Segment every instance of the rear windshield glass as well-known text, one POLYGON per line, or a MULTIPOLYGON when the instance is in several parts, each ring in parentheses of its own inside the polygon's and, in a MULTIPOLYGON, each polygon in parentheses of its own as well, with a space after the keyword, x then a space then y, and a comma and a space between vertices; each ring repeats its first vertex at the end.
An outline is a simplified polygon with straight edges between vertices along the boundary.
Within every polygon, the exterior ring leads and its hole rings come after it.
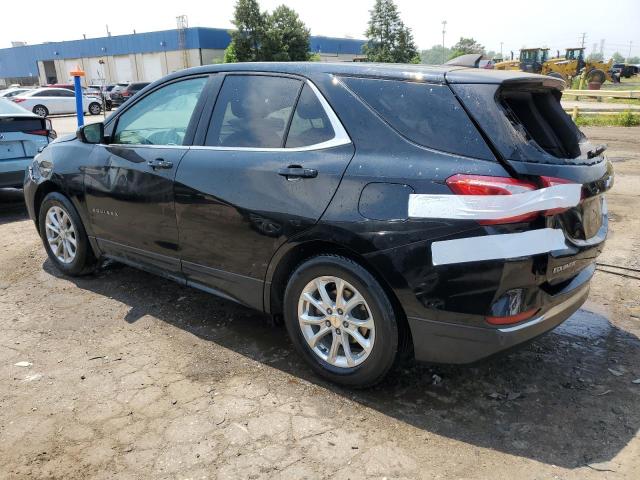
POLYGON ((392 127, 402 135, 414 143, 430 148, 464 156, 494 160, 494 156, 477 130, 447 85, 351 77, 346 77, 342 79, 346 85, 372 108, 392 127))

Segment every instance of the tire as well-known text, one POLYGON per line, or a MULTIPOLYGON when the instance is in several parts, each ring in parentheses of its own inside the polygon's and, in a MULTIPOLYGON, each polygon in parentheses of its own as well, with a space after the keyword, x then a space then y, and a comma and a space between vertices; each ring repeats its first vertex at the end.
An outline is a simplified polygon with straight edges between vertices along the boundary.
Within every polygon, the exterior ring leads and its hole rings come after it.
POLYGON ((33 113, 39 116, 43 117, 47 117, 49 114, 48 108, 43 105, 37 104, 39 105, 34 106, 32 110, 33 113))
POLYGON ((107 112, 108 111, 111 111, 113 107, 112 101, 108 100, 105 102, 107 112))
POLYGON ((597 82, 601 84, 605 83, 606 77, 605 73, 602 70, 598 69, 592 69, 587 75, 587 81, 590 82, 597 82))
POLYGON ((99 115, 101 112, 102 108, 100 104, 96 102, 89 103, 88 110, 91 115, 99 115))
POLYGON ((46 251, 51 261, 61 273, 71 276, 79 276, 88 274, 94 271, 97 261, 92 250, 82 222, 75 208, 68 198, 57 192, 52 192, 45 197, 40 206, 38 222, 40 234, 46 251), (63 244, 55 254, 52 248, 53 243, 51 239, 60 238, 50 227, 57 223, 48 218, 51 214, 58 222, 58 228, 62 222, 65 231, 64 236, 67 240, 58 241, 57 245, 63 244), (75 253, 72 247, 72 238, 76 242, 75 253))
POLYGON ((284 297, 284 319, 287 330, 295 348, 317 374, 335 383, 350 387, 361 388, 370 387, 381 381, 394 364, 398 352, 399 336, 395 313, 387 294, 375 278, 362 266, 350 259, 341 256, 324 254, 312 258, 299 265, 289 278, 284 297), (328 281, 324 288, 330 302, 331 315, 325 315, 314 306, 320 303, 325 309, 327 302, 321 301, 320 290, 314 280, 328 281), (345 301, 354 300, 353 289, 360 294, 364 302, 358 302, 351 307, 345 301), (340 280, 344 286, 342 302, 338 302, 337 288, 340 280), (339 344, 332 359, 333 344, 336 340, 339 344), (314 298, 314 302, 308 301, 309 295, 314 298), (349 352, 348 356, 344 346, 345 341, 349 352), (301 320, 306 314, 307 322, 301 320), (367 350, 362 344, 370 345, 367 350), (338 309, 342 305, 345 311, 338 309), (355 340, 358 334, 361 340, 355 340), (326 333, 319 335, 321 330, 326 333), (316 323, 311 324, 309 319, 316 323), (315 343, 313 348, 310 342, 315 343))

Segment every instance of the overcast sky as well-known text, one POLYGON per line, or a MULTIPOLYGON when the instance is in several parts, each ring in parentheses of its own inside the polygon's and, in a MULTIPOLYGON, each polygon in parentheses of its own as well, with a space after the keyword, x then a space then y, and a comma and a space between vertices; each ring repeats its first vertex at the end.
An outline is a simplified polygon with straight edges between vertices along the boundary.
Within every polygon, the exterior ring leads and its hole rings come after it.
MULTIPOLYGON (((595 1, 545 0, 528 1, 462 0, 452 1, 396 0, 402 19, 412 29, 418 46, 423 49, 442 42, 442 21, 447 20, 445 43, 450 46, 461 36, 473 37, 490 50, 500 51, 500 41, 506 56, 510 50, 518 51, 521 47, 547 46, 554 50, 579 45, 585 31, 587 51, 591 51, 594 43, 600 44, 601 39, 605 39, 605 56, 619 50, 626 57, 629 51, 629 41, 633 42, 631 55, 640 55, 640 0, 595 1)), ((0 48, 9 47, 11 41, 25 41, 30 44, 73 39, 104 36, 107 23, 113 35, 175 28, 176 15, 187 14, 190 26, 229 28, 235 0, 164 0, 154 1, 110 0, 106 2, 71 2, 61 3, 39 0, 30 0, 26 9, 3 8, 0 17, 0 48), (74 14, 74 3, 80 7, 80 13, 74 14)), ((363 37, 374 0, 260 0, 261 8, 270 10, 283 3, 295 9, 314 35, 363 37)))

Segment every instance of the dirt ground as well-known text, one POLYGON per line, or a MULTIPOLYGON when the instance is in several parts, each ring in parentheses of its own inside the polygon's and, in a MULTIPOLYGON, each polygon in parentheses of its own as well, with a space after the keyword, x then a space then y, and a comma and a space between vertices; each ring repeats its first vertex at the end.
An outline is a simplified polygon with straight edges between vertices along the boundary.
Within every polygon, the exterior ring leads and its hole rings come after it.
MULTIPOLYGON (((192 479, 329 478, 334 479, 399 478, 637 479, 640 468, 640 384, 632 381, 640 378, 640 280, 597 271, 588 303, 561 327, 515 353, 470 367, 410 365, 374 389, 354 392, 331 385, 315 377, 292 350, 283 327, 272 327, 263 315, 206 294, 127 267, 109 263, 91 278, 66 279, 54 271, 24 210, 20 192, 0 191, 0 479, 192 479)), ((638 278, 640 241, 640 128, 585 128, 594 141, 608 143, 617 174, 615 187, 609 197, 612 231, 601 262, 637 270, 613 270, 638 278)))

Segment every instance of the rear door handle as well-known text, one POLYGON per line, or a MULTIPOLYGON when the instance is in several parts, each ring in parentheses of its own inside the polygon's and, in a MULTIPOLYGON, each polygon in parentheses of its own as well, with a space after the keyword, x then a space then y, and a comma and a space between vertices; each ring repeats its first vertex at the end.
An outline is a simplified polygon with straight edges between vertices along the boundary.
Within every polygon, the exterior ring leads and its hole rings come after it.
POLYGON ((282 168, 277 171, 279 175, 287 177, 288 179, 303 178, 314 178, 318 176, 318 171, 314 169, 306 168, 296 165, 292 165, 285 168, 282 168))
POLYGON ((173 167, 173 163, 169 161, 166 161, 160 158, 152 160, 148 160, 147 164, 153 169, 169 169, 173 167))

